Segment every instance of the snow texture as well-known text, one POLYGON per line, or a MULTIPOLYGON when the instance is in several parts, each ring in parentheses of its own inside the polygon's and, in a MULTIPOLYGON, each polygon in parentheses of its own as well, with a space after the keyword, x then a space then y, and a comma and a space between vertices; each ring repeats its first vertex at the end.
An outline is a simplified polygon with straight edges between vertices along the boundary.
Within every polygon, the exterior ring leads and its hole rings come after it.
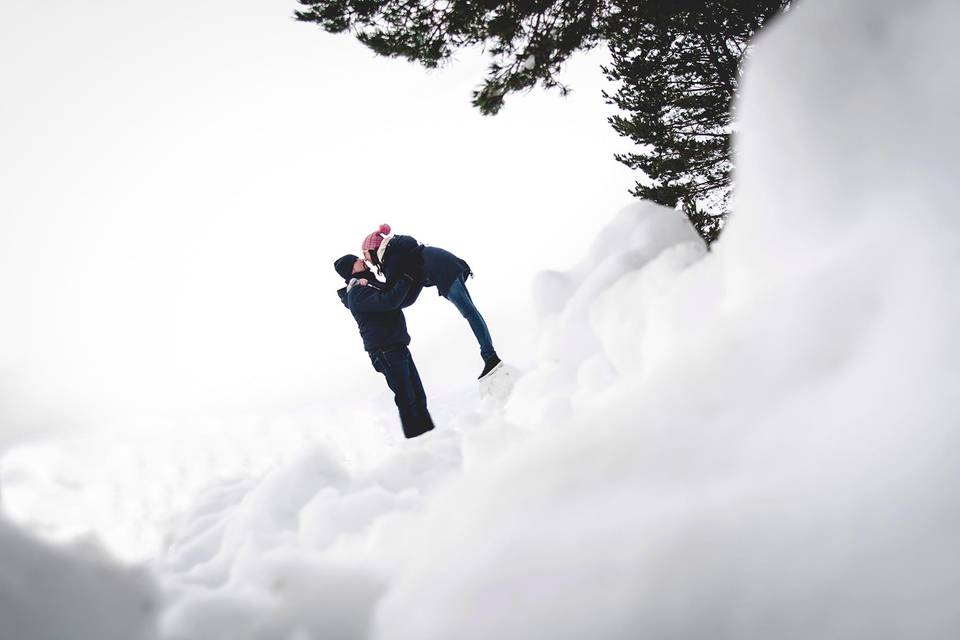
POLYGON ((506 402, 509 398, 517 378, 521 373, 519 369, 509 364, 501 363, 485 376, 479 379, 479 389, 481 398, 492 398, 501 403, 506 402))
MULTIPOLYGON (((507 402, 465 403, 427 437, 409 441, 361 469, 319 445, 257 479, 225 483, 204 494, 171 534, 168 556, 153 564, 164 597, 158 632, 166 640, 597 638, 950 638, 960 633, 960 576, 956 390, 960 381, 960 304, 953 293, 960 267, 955 150, 960 144, 953 120, 960 107, 960 80, 953 35, 960 23, 960 9, 954 1, 807 0, 763 34, 746 70, 738 151, 737 215, 711 254, 677 213, 649 204, 635 204, 617 215, 573 270, 541 274, 532 293, 542 327, 538 364, 519 378, 507 402)), ((117 629, 138 623, 128 592, 119 593, 88 591, 94 601, 114 600, 117 629)), ((52 637, 27 625, 17 640, 52 637)), ((121 637, 93 631, 70 638, 121 637)), ((64 553, 64 573, 76 562, 64 553)))
POLYGON ((157 605, 157 595, 152 582, 142 570, 116 568, 106 554, 89 544, 75 545, 69 548, 56 548, 33 540, 0 517, 0 637, 4 640, 63 640, 69 638, 88 640, 149 640, 156 637, 153 620, 157 605))

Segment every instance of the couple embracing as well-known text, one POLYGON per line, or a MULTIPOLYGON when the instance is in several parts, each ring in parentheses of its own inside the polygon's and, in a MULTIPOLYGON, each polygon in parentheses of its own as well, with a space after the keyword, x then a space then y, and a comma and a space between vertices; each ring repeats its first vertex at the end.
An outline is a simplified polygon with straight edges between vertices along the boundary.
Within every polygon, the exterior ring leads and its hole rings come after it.
POLYGON ((454 254, 441 248, 423 245, 411 236, 391 235, 391 226, 384 224, 365 238, 362 244, 362 257, 347 254, 335 261, 334 268, 347 284, 337 292, 339 297, 355 318, 366 350, 375 369, 383 375, 395 398, 405 437, 412 438, 432 430, 434 425, 428 411, 425 392, 408 346, 410 342, 402 309, 415 303, 424 287, 436 287, 440 296, 452 303, 468 322, 478 342, 484 363, 480 378, 487 376, 502 363, 494 349, 487 325, 474 304, 466 285, 466 279, 472 275, 469 265, 454 254))

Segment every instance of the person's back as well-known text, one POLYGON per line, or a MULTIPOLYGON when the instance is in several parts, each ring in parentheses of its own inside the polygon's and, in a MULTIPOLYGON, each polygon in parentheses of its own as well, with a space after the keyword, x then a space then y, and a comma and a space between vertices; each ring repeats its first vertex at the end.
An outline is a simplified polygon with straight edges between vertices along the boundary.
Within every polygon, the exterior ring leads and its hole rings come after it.
MULTIPOLYGON (((380 269, 387 283, 393 283, 401 273, 408 273, 414 276, 422 275, 422 286, 427 287, 437 286, 439 296, 445 297, 456 280, 468 278, 472 274, 468 263, 448 250, 437 247, 422 245, 414 237, 405 235, 394 235, 385 238, 377 252, 380 269)), ((404 308, 413 303, 405 301, 404 308)))
POLYGON ((450 252, 439 247, 423 246, 421 251, 423 262, 423 268, 425 276, 424 286, 437 286, 439 296, 447 297, 452 286, 458 280, 464 281, 473 274, 467 262, 450 252))

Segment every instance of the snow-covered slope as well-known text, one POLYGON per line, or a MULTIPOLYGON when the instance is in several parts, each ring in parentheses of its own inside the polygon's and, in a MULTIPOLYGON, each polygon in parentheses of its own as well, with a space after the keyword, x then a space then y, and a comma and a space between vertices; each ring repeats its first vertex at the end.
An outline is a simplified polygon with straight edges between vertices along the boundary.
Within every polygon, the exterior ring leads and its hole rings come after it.
POLYGON ((951 638, 960 628, 954 595, 960 585, 960 557, 955 552, 960 510, 956 390, 960 375, 959 304, 953 293, 960 266, 954 153, 960 138, 949 122, 960 101, 960 85, 950 35, 960 16, 956 3, 930 1, 906 5, 894 2, 803 3, 760 41, 748 71, 742 108, 738 214, 714 253, 677 274, 692 252, 681 244, 613 280, 599 264, 595 281, 581 280, 560 317, 590 299, 589 322, 602 349, 576 354, 585 325, 578 320, 549 347, 556 358, 573 349, 581 366, 558 366, 527 395, 542 407, 538 431, 494 464, 466 475, 428 514, 419 545, 377 609, 375 638, 874 637, 951 638))
POLYGON ((369 464, 352 465, 330 447, 318 446, 260 478, 224 484, 197 499, 196 507, 171 534, 170 554, 154 563, 165 604, 158 623, 167 640, 594 638, 949 638, 960 632, 960 576, 956 390, 960 381, 960 303, 953 293, 960 268, 960 224, 952 209, 957 198, 954 115, 960 107, 960 68, 953 59, 960 8, 946 0, 852 0, 842 3, 808 0, 767 31, 750 59, 742 101, 737 216, 710 254, 675 212, 640 203, 620 212, 572 271, 541 274, 531 295, 542 319, 538 364, 521 378, 507 404, 463 398, 451 404, 435 433, 397 446, 369 464))
MULTIPOLYGON (((552 290, 541 308, 543 327, 540 350, 542 364, 522 377, 505 406, 496 399, 459 398, 434 414, 440 428, 429 437, 405 442, 375 464, 362 468, 344 462, 339 454, 320 446, 268 474, 261 482, 227 484, 211 491, 173 534, 170 555, 157 566, 171 603, 161 622, 166 637, 179 639, 250 638, 357 638, 367 635, 384 594, 402 598, 404 580, 437 571, 475 581, 477 568, 499 578, 524 567, 499 563, 471 568, 459 565, 482 547, 487 536, 496 534, 496 518, 510 514, 525 485, 559 487, 571 480, 570 471, 537 460, 545 447, 564 442, 577 448, 575 432, 567 426, 570 415, 597 410, 600 386, 617 381, 616 366, 605 359, 602 338, 614 335, 609 319, 622 305, 618 280, 630 284, 631 311, 637 323, 679 272, 706 252, 694 230, 675 211, 640 203, 621 212, 596 241, 581 264, 568 273, 544 273, 538 278, 536 295, 552 290), (473 495, 492 481, 507 481, 517 456, 533 456, 532 465, 522 472, 515 496, 473 495), (436 566, 428 558, 447 552, 451 558, 436 566)), ((553 495, 560 509, 570 507, 564 493, 553 495)), ((536 528, 509 515, 515 525, 536 528)), ((554 556, 559 571, 568 561, 554 556)), ((444 579, 432 588, 443 589, 444 579)))

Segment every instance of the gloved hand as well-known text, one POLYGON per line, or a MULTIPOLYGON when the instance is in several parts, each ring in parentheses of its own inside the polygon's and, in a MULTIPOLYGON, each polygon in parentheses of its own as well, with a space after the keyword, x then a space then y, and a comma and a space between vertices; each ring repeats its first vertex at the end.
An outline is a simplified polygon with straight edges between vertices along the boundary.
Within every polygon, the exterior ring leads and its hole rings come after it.
POLYGON ((351 278, 348 284, 347 289, 348 293, 354 286, 366 286, 369 284, 367 278, 351 278))

